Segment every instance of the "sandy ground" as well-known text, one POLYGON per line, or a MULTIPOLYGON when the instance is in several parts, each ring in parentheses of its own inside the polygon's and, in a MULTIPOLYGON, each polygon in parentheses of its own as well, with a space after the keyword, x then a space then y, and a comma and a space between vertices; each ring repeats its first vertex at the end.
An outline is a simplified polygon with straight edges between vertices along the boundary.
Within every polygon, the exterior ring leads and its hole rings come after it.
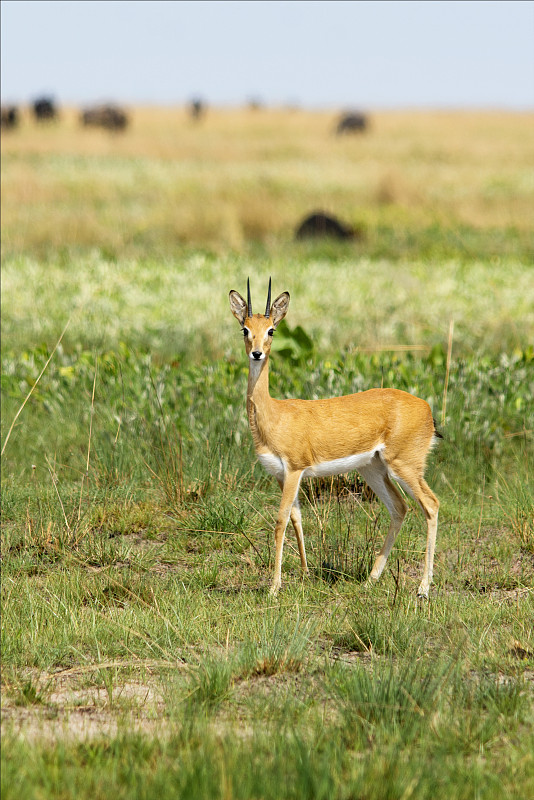
MULTIPOLYGON (((163 727, 164 704, 160 694, 147 683, 125 682, 115 691, 112 705, 106 688, 74 689, 67 686, 58 687, 46 694, 43 702, 25 706, 17 705, 12 698, 2 695, 2 735, 9 733, 31 741, 38 739, 53 742, 59 740, 84 740, 102 736, 114 736, 122 730, 143 732, 153 734, 163 727)), ((45 685, 50 676, 42 675, 39 681, 45 685)))

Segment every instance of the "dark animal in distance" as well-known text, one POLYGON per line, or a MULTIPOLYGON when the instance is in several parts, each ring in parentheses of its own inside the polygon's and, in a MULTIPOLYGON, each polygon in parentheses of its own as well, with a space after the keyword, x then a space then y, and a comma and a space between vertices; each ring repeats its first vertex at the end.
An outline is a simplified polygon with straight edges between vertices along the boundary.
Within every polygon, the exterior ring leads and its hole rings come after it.
POLYGON ((357 237, 357 232, 351 227, 345 224, 333 216, 321 211, 310 213, 300 224, 295 233, 295 238, 301 240, 311 238, 318 238, 327 237, 341 239, 353 239, 357 237))
POLYGON ((37 122, 47 121, 51 121, 58 118, 58 109, 53 99, 49 97, 40 97, 33 102, 32 107, 34 117, 37 122))
POLYGON ((252 96, 254 97, 249 98, 247 102, 247 108, 252 111, 258 111, 263 108, 263 104, 262 100, 258 97, 252 96))
POLYGON ((204 102, 199 98, 195 98, 190 102, 189 108, 190 114, 193 120, 198 120, 204 115, 206 110, 206 106, 204 102))
POLYGON ((89 127, 100 127, 112 131, 120 131, 125 130, 129 123, 128 115, 123 110, 116 106, 110 105, 102 105, 82 111, 81 118, 82 125, 89 127))
POLYGON ((343 114, 337 124, 336 131, 338 135, 347 133, 364 132, 368 126, 368 122, 366 116, 360 112, 352 112, 343 114))
POLYGON ((19 122, 19 117, 18 110, 16 106, 1 106, 1 128, 6 130, 13 129, 17 127, 19 122))

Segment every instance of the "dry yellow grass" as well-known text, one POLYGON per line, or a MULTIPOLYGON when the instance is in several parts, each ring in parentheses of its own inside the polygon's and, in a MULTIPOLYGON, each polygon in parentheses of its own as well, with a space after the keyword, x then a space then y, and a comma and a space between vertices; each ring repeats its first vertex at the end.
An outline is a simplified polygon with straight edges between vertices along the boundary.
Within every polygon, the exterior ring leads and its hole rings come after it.
POLYGON ((520 232, 531 231, 534 194, 534 115, 525 113, 413 112, 385 112, 370 114, 370 129, 365 135, 334 136, 337 114, 296 110, 210 110, 202 121, 194 123, 184 109, 135 108, 131 113, 132 125, 123 135, 80 127, 77 110, 65 110, 58 125, 40 126, 25 118, 18 130, 2 136, 2 234, 4 247, 10 253, 72 246, 95 247, 141 255, 159 248, 165 251, 182 244, 238 250, 249 240, 289 239, 302 215, 318 207, 337 214, 349 222, 371 228, 382 225, 418 230, 430 225, 514 228, 520 232))
POLYGON ((534 194, 534 114, 386 112, 370 115, 370 130, 363 135, 335 137, 336 114, 295 110, 212 110, 196 125, 183 109, 133 109, 131 126, 123 135, 81 128, 76 110, 65 111, 58 124, 38 127, 27 117, 18 130, 2 136, 2 326, 4 347, 25 346, 46 340, 53 345, 71 314, 68 343, 84 341, 112 347, 120 340, 149 342, 152 349, 168 351, 187 342, 199 352, 225 352, 232 345, 233 327, 212 324, 228 318, 227 293, 230 288, 242 289, 249 273, 256 293, 272 274, 274 286, 295 293, 289 323, 304 325, 324 346, 375 347, 446 342, 451 318, 455 319, 455 347, 522 347, 531 340, 534 325, 531 270, 534 194), (318 207, 334 213, 364 230, 364 239, 348 246, 292 244, 294 230, 303 215, 318 207))

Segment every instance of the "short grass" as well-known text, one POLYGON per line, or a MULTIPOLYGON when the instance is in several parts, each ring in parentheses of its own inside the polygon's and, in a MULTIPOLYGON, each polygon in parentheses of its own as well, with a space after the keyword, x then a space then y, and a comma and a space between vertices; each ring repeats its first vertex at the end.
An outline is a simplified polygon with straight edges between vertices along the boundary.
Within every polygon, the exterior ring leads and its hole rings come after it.
POLYGON ((133 129, 122 138, 79 130, 73 115, 39 132, 27 125, 3 140, 2 397, 2 796, 9 797, 431 798, 441 791, 459 798, 530 797, 534 792, 534 452, 534 333, 531 241, 528 115, 377 115, 369 136, 340 142, 331 136, 332 118, 300 112, 213 112, 197 127, 178 111, 138 110, 133 129), (305 484, 301 498, 311 577, 302 581, 296 544, 290 532, 285 547, 282 590, 276 601, 268 596, 279 489, 255 464, 244 412, 246 373, 241 340, 225 299, 230 288, 242 290, 250 273, 255 304, 263 304, 267 278, 293 295, 287 325, 277 332, 270 387, 276 396, 324 397, 381 385, 405 389, 427 399, 445 437, 429 462, 428 479, 441 501, 434 584, 428 603, 415 599, 425 548, 423 519, 415 507, 409 513, 380 584, 370 590, 363 583, 387 526, 387 514, 355 477, 305 484), (294 219, 313 204, 325 206, 362 225, 366 236, 357 243, 298 245, 290 240, 294 219), (66 335, 52 352, 69 317, 66 335))

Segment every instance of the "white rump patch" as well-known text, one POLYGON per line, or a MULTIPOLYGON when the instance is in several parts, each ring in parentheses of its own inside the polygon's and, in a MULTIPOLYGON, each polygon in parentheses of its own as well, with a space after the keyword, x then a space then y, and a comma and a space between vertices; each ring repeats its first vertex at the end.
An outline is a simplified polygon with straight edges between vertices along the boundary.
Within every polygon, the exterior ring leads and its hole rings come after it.
POLYGON ((303 477, 325 477, 353 471, 369 466, 375 454, 383 450, 385 445, 381 444, 371 451, 352 455, 346 457, 323 462, 313 465, 305 469, 303 473, 303 477))

